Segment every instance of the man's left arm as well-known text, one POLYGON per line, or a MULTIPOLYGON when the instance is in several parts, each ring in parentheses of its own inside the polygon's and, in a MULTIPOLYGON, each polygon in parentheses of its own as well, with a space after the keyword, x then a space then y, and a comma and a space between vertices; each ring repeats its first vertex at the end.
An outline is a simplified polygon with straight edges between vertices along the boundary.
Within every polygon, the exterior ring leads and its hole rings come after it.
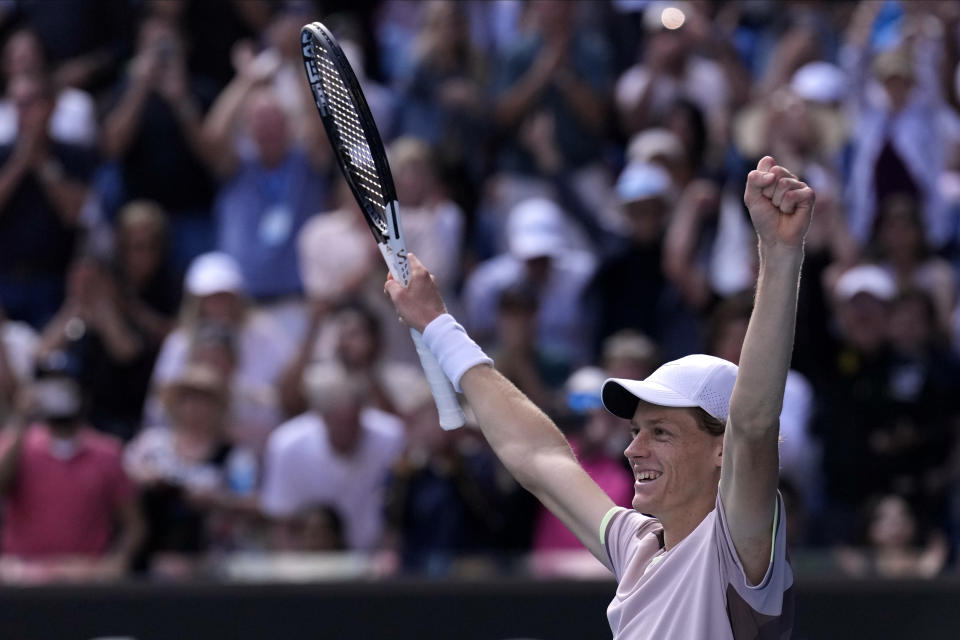
POLYGON ((768 156, 763 158, 748 177, 744 198, 759 239, 760 268, 754 307, 741 353, 738 375, 730 403, 730 412, 724 439, 720 492, 732 540, 750 583, 759 584, 766 572, 770 561, 779 467, 778 447, 779 423, 787 374, 791 358, 795 325, 799 279, 803 255, 803 242, 813 213, 814 193, 810 188, 768 156))

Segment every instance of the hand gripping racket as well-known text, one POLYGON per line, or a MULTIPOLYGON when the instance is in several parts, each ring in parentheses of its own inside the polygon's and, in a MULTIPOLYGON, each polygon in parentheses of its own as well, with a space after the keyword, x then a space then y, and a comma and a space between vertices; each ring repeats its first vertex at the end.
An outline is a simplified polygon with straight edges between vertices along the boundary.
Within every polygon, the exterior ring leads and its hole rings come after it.
MULTIPOLYGON (((342 172, 373 234, 391 274, 399 282, 405 286, 409 284, 410 270, 399 217, 399 208, 394 183, 379 133, 356 77, 344 53, 328 29, 318 21, 303 27, 301 31, 301 48, 307 77, 323 124, 342 172)), ((448 430, 462 426, 465 420, 452 386, 437 361, 424 344, 420 333, 411 328, 411 335, 437 406, 441 426, 448 430)))

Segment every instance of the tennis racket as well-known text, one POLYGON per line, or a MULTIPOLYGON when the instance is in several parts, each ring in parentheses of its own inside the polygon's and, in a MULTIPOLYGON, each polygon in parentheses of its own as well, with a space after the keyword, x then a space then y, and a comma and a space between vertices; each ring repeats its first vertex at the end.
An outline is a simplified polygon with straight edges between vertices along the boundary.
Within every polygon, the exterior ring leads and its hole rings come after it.
MULTIPOLYGON (((380 135, 355 75, 344 53, 329 30, 318 21, 303 27, 301 31, 301 48, 307 77, 323 124, 342 172, 371 230, 390 272, 396 280, 405 286, 409 285, 410 271, 399 215, 399 207, 394 184, 380 135)), ((453 388, 437 361, 424 344, 420 333, 411 328, 411 334, 437 406, 441 426, 448 430, 462 426, 465 421, 453 388)))

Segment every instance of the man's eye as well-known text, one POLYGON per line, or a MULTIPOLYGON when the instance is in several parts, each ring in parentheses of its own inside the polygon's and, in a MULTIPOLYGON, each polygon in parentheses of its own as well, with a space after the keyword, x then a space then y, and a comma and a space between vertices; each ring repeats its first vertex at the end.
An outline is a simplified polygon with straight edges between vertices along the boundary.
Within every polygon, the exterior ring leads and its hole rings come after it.
POLYGON ((660 428, 655 428, 653 431, 654 436, 659 437, 660 437, 668 435, 668 434, 664 429, 660 428))

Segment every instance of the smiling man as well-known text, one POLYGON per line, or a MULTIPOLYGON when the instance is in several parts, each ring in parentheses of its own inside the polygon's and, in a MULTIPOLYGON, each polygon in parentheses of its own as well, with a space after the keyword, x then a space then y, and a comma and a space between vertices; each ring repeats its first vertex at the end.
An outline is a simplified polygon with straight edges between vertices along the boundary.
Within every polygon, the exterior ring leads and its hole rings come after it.
POLYGON ((492 363, 447 312, 428 271, 411 256, 412 280, 408 289, 389 279, 385 287, 404 321, 419 330, 455 387, 466 394, 488 441, 510 472, 548 507, 618 579, 618 590, 607 612, 614 638, 788 639, 793 624, 792 573, 786 557, 785 516, 777 490, 779 418, 793 341, 803 243, 813 211, 814 191, 767 156, 748 177, 744 198, 759 239, 760 268, 756 299, 738 366, 717 358, 696 354, 665 364, 643 381, 614 379, 604 382, 603 403, 613 413, 629 421, 632 440, 625 452, 635 475, 634 511, 618 507, 583 471, 562 435, 549 418, 492 367, 492 363))

